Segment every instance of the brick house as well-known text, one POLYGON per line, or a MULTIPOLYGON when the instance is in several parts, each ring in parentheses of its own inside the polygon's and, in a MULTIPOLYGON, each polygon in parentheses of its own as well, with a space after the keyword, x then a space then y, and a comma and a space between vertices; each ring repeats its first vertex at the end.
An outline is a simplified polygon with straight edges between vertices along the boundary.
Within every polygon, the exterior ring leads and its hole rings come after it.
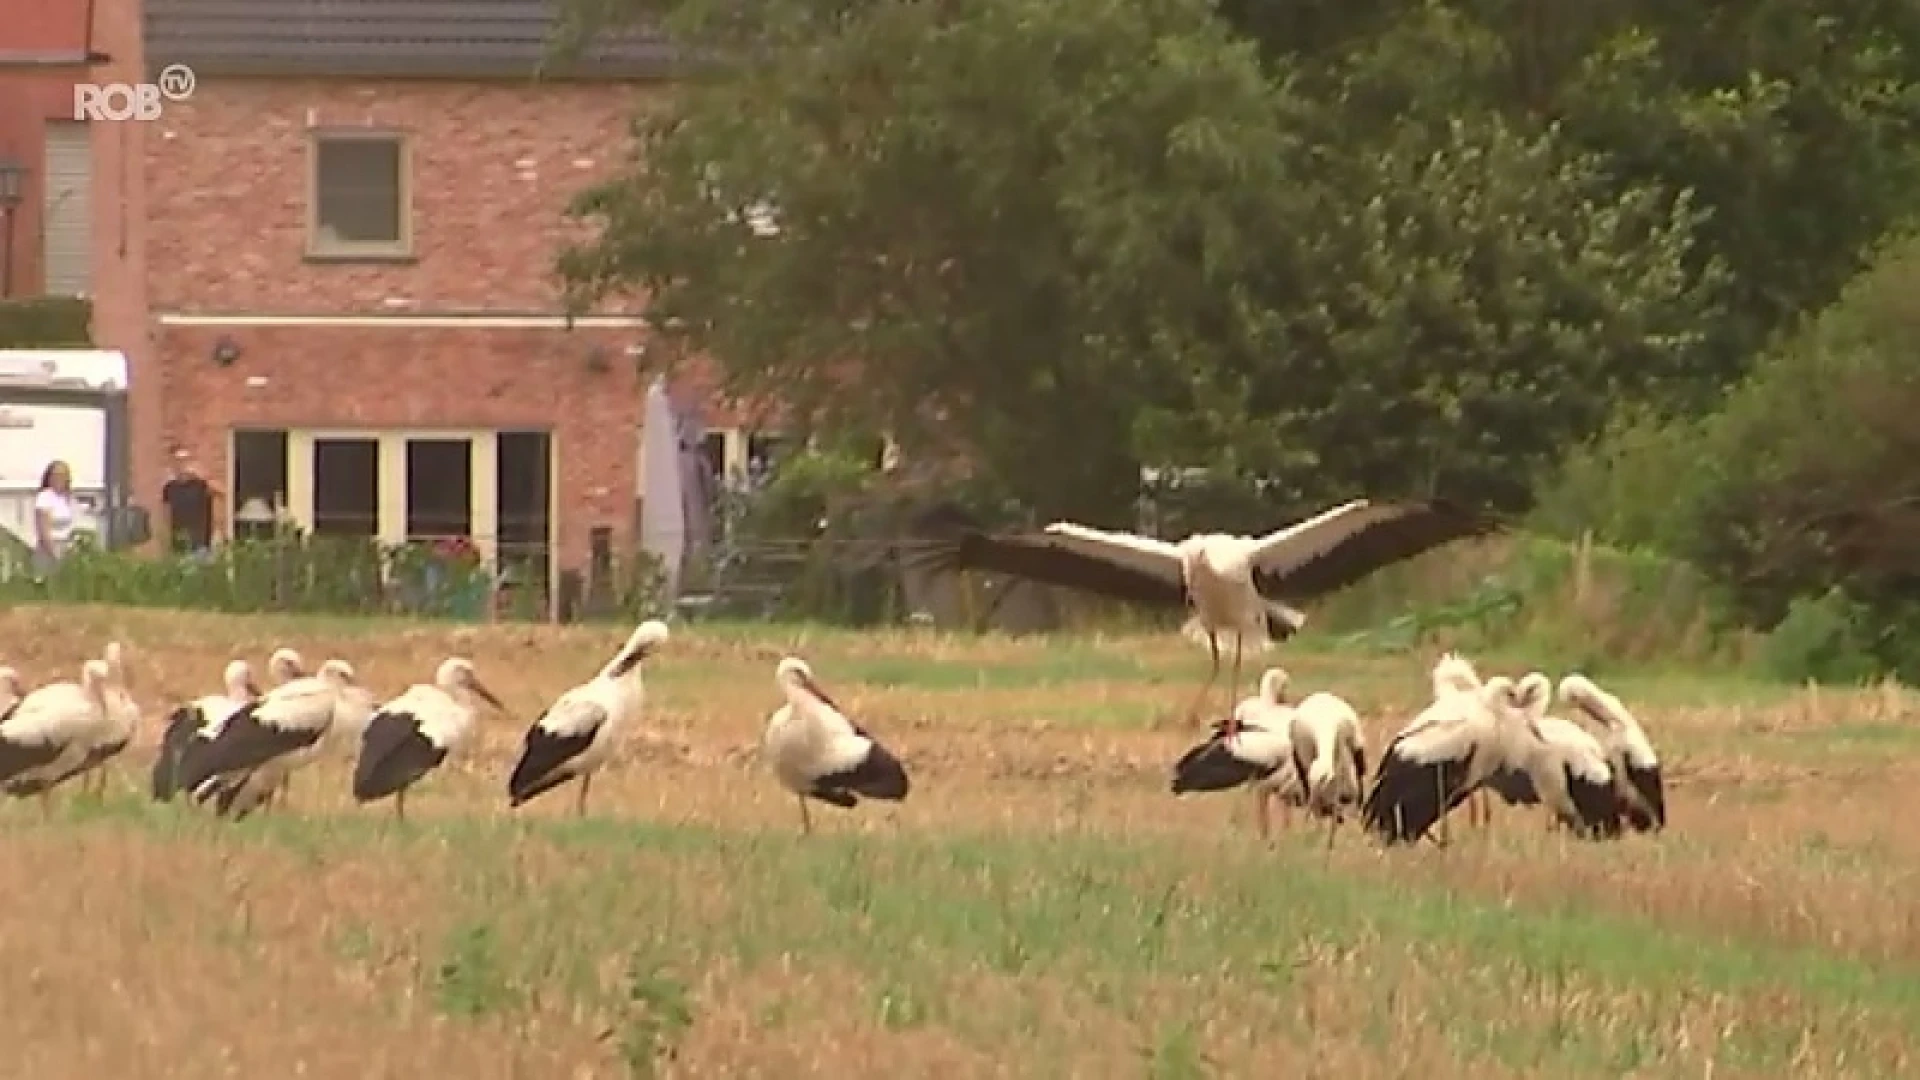
POLYGON ((74 82, 87 79, 91 65, 106 58, 91 48, 86 0, 0 0, 0 177, 0 197, 11 193, 18 201, 0 208, 0 298, 48 294, 79 295, 89 293, 90 145, 86 125, 74 122, 74 82))
POLYGON ((148 81, 176 63, 193 69, 194 90, 152 123, 93 124, 94 169, 125 171, 121 204, 96 233, 96 340, 130 355, 135 500, 154 506, 174 454, 190 455, 219 492, 217 532, 244 534, 252 513, 274 503, 316 533, 375 536, 386 542, 446 534, 471 535, 483 551, 531 559, 551 574, 585 563, 592 529, 610 528, 616 553, 632 547, 647 327, 637 310, 603 312, 565 324, 552 262, 572 228, 561 212, 573 194, 620 162, 631 112, 664 89, 665 47, 640 37, 607 43, 535 82, 554 17, 544 0, 96 0, 95 39, 113 58, 96 80, 148 81))

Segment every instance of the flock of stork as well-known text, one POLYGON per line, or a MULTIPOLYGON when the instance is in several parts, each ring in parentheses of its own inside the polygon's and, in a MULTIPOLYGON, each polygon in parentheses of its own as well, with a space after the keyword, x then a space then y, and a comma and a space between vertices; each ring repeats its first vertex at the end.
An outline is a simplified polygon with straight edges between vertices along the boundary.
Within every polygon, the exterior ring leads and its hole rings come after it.
MULTIPOLYGON (((431 683, 416 684, 383 704, 357 682, 352 666, 340 659, 328 660, 309 676, 299 653, 283 647, 272 654, 268 667, 277 685, 261 693, 244 659, 225 666, 222 691, 177 706, 169 717, 151 773, 153 798, 168 802, 183 793, 225 818, 238 819, 282 799, 295 772, 337 749, 354 760, 351 793, 360 804, 391 798, 396 816, 404 819, 406 793, 450 757, 471 747, 479 708, 504 709, 466 657, 442 660, 431 683)), ((125 651, 117 641, 84 665, 78 682, 56 682, 23 694, 17 672, 0 667, 0 787, 13 796, 40 796, 44 810, 55 787, 76 778, 83 787, 104 783, 104 767, 131 744, 140 725, 140 708, 128 691, 125 651)), ((584 815, 592 778, 611 756, 644 707, 642 662, 670 638, 667 625, 651 619, 641 624, 596 675, 559 695, 529 728, 506 789, 513 808, 577 778, 576 814, 584 815)), ((850 808, 862 797, 901 800, 908 792, 907 774, 899 761, 841 713, 814 679, 806 662, 788 657, 776 669, 776 682, 788 699, 769 719, 763 751, 776 777, 802 799, 802 824, 811 829, 804 798, 850 808)))
MULTIPOLYGON (((1387 745, 1369 792, 1366 739, 1353 707, 1325 691, 1289 704, 1285 671, 1269 669, 1252 697, 1236 702, 1243 652, 1296 633, 1306 619, 1292 604, 1337 590, 1389 564, 1496 526, 1446 503, 1373 503, 1357 499, 1263 538, 1201 534, 1178 544, 1058 522, 1037 533, 990 534, 951 509, 930 513, 903 557, 926 568, 993 572, 1192 614, 1182 633, 1208 645, 1213 667, 1188 713, 1197 718, 1220 671, 1222 638, 1234 645, 1227 714, 1174 768, 1173 793, 1251 787, 1263 834, 1271 800, 1301 806, 1337 826, 1356 806, 1367 829, 1389 843, 1417 841, 1475 793, 1491 791, 1513 804, 1545 806, 1554 821, 1592 838, 1663 828, 1666 816, 1658 760, 1640 725, 1619 700, 1578 674, 1561 680, 1560 698, 1599 724, 1599 735, 1547 713, 1554 688, 1545 674, 1481 679, 1469 662, 1449 652, 1433 669, 1434 700, 1387 745)), ((447 658, 427 682, 380 704, 344 660, 330 659, 309 675, 298 653, 282 648, 268 660, 275 686, 262 693, 242 659, 227 664, 221 691, 180 705, 171 714, 152 770, 152 794, 163 802, 182 794, 236 820, 283 798, 292 774, 334 749, 354 758, 352 794, 361 804, 389 798, 402 819, 408 790, 472 742, 479 708, 503 709, 466 658, 447 658)), ((141 712, 129 691, 124 649, 115 641, 82 667, 81 678, 24 692, 14 671, 0 667, 0 786, 10 795, 47 797, 61 783, 104 784, 104 766, 133 742, 141 712)), ((903 800, 911 787, 902 761, 843 711, 800 658, 786 657, 774 677, 784 701, 768 718, 761 750, 770 772, 798 801, 802 830, 811 831, 809 799, 848 810, 862 799, 903 800)), ((670 637, 665 623, 640 624, 597 675, 559 695, 529 728, 506 789, 513 808, 577 778, 576 814, 584 814, 591 782, 643 709, 642 663, 670 637)))
POLYGON ((1261 835, 1270 830, 1269 803, 1302 807, 1329 823, 1328 845, 1348 812, 1357 807, 1366 830, 1390 845, 1429 837, 1450 811, 1468 802, 1470 817, 1486 820, 1488 792, 1512 805, 1540 806, 1548 812, 1550 825, 1593 840, 1664 829, 1667 818, 1660 761, 1638 720, 1618 698, 1579 673, 1567 675, 1558 686, 1560 700, 1597 725, 1598 733, 1547 712, 1554 689, 1547 675, 1534 671, 1517 680, 1501 675, 1483 681, 1467 659, 1449 652, 1432 669, 1433 700, 1389 742, 1369 792, 1366 735, 1356 710, 1338 695, 1318 691, 1293 704, 1286 701, 1287 672, 1276 667, 1263 674, 1258 693, 1238 704, 1232 717, 1176 763, 1172 784, 1174 794, 1251 787, 1261 835))

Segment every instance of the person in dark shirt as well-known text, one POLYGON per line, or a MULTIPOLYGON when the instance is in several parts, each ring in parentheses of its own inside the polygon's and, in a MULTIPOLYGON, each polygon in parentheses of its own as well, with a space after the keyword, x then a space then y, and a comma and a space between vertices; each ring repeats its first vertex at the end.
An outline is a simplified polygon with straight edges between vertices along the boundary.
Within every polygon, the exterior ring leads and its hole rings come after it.
POLYGON ((166 518, 166 535, 170 550, 181 553, 199 553, 211 548, 213 527, 213 492, 209 484, 199 474, 186 450, 176 450, 174 457, 172 475, 162 489, 161 498, 166 518))

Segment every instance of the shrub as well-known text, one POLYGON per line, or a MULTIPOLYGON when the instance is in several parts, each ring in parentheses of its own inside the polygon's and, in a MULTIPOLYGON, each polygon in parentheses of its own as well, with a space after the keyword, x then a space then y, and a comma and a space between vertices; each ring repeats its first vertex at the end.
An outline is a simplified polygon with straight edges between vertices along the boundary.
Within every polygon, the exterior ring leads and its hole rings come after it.
POLYGON ((59 296, 38 296, 29 298, 0 299, 0 348, 38 348, 87 347, 90 342, 91 303, 83 298, 59 296))
POLYGON ((290 530, 272 538, 239 541, 202 556, 170 555, 154 558, 106 551, 83 539, 43 582, 16 570, 0 582, 0 601, 101 604, 207 610, 242 613, 274 611, 320 614, 403 613, 425 617, 484 618, 492 577, 471 552, 418 543, 386 548, 369 539, 307 536, 290 530))
POLYGON ((1849 639, 1880 669, 1920 675, 1920 644, 1906 628, 1920 626, 1906 598, 1920 589, 1920 475, 1911 468, 1920 447, 1912 417, 1920 412, 1920 367, 1912 362, 1912 343, 1920 333, 1920 234, 1893 238, 1834 304, 1774 348, 1711 417, 1663 425, 1643 418, 1623 419, 1604 442, 1575 456, 1542 499, 1541 520, 1563 529, 1581 513, 1613 537, 1654 543, 1689 560, 1711 577, 1726 602, 1723 619, 1763 629, 1778 627, 1799 603, 1801 628, 1788 630, 1780 649, 1808 634, 1818 606, 1845 603, 1862 628, 1849 639))

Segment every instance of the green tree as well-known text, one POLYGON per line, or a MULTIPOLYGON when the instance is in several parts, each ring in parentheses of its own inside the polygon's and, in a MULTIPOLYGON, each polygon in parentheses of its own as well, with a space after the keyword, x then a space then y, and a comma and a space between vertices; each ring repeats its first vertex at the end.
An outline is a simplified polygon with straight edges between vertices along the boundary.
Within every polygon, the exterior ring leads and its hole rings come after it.
POLYGON ((966 6, 887 2, 842 5, 830 21, 810 0, 774 0, 755 7, 755 40, 743 43, 730 4, 696 1, 674 5, 664 18, 680 42, 730 61, 637 122, 637 167, 584 199, 601 235, 562 261, 579 303, 612 288, 645 288, 653 310, 688 350, 713 358, 731 391, 777 397, 817 423, 891 429, 910 453, 959 448, 978 456, 1030 506, 1108 520, 1132 503, 1140 451, 1131 431, 1138 400, 1186 379, 1176 360, 1231 333, 1236 288, 1286 193, 1284 130, 1256 59, 1196 0, 979 0, 966 6), (1195 298, 1198 308, 1177 311, 1154 297, 1195 298))
POLYGON ((1635 1, 1603 4, 1550 0, 1372 0, 1335 6, 1330 0, 1220 0, 1222 16, 1259 41, 1266 55, 1308 73, 1307 91, 1318 100, 1339 103, 1348 137, 1364 144, 1440 101, 1457 117, 1495 111, 1523 132, 1555 125, 1568 142, 1592 154, 1618 194, 1642 187, 1690 193, 1703 216, 1693 257, 1702 268, 1712 259, 1729 269, 1725 311, 1708 329, 1712 367, 1671 404, 1680 412, 1711 405, 1770 337, 1805 311, 1830 303, 1879 236, 1917 206, 1920 121, 1920 7, 1907 0, 1727 0, 1704 6, 1635 1), (1365 93, 1349 94, 1355 70, 1370 70, 1365 93))
POLYGON ((680 42, 721 61, 663 107, 638 118, 635 166, 582 201, 600 234, 562 262, 580 305, 610 290, 641 289, 686 351, 713 358, 731 391, 779 397, 822 425, 892 429, 908 449, 960 448, 1039 511, 1112 522, 1130 509, 1142 461, 1264 479, 1268 500, 1290 506, 1350 495, 1436 491, 1517 506, 1558 441, 1591 435, 1612 403, 1697 375, 1698 328, 1712 315, 1717 267, 1690 249, 1697 216, 1683 197, 1654 186, 1622 188, 1554 130, 1520 127, 1491 112, 1451 109, 1471 87, 1405 81, 1425 60, 1458 74, 1499 56, 1499 40, 1435 8, 1419 36, 1402 28, 1317 76, 1296 76, 1281 59, 1262 63, 1201 0, 980 0, 966 5, 770 0, 745 21, 721 0, 684 0, 663 15, 680 42))

